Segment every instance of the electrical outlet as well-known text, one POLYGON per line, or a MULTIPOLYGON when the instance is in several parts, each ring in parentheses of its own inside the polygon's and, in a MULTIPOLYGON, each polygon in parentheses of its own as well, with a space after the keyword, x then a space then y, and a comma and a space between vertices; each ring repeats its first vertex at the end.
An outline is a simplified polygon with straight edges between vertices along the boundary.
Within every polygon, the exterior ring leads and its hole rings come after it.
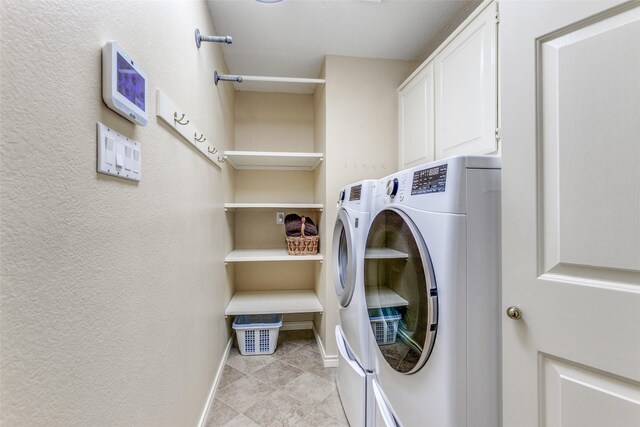
POLYGON ((276 213, 276 223, 279 224, 284 224, 284 216, 285 218, 284 212, 279 211, 277 212, 276 213))

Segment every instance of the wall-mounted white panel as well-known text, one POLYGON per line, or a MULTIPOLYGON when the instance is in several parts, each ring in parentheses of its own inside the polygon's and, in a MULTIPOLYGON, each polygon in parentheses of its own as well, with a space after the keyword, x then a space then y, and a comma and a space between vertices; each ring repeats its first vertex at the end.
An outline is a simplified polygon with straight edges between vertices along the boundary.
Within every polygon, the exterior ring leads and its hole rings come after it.
POLYGON ((120 134, 100 123, 97 123, 97 172, 125 179, 136 181, 141 181, 141 149, 139 143, 125 136, 120 134))

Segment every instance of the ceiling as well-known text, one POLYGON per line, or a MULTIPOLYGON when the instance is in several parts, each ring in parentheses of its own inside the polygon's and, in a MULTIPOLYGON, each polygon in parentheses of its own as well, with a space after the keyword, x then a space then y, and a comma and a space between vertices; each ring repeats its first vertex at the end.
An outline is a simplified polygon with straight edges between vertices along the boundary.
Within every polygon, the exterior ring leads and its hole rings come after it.
MULTIPOLYGON (((339 55, 372 58, 411 60, 423 60, 463 21, 481 1, 474 0, 284 0, 278 3, 267 4, 252 0, 207 0, 217 34, 233 36, 233 44, 223 46, 224 56, 231 74, 265 76, 318 78, 325 55, 339 55)), ((287 85, 288 89, 269 83, 244 82, 235 86, 239 90, 278 91, 309 93, 314 89, 309 85, 287 85)))

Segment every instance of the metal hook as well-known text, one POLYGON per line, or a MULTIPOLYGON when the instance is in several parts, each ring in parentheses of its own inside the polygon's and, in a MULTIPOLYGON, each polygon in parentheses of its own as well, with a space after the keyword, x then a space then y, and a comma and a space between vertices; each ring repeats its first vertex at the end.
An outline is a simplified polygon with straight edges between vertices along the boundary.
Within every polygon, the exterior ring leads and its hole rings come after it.
POLYGON ((231 36, 210 36, 202 35, 198 28, 195 31, 195 42, 198 49, 200 48, 202 42, 212 42, 221 43, 232 44, 233 41, 231 36))
POLYGON ((218 158, 218 162, 223 163, 227 162, 226 161, 226 159, 223 155, 222 159, 219 155, 218 158))
POLYGON ((217 152, 217 148, 213 147, 213 149, 212 151, 211 148, 212 148, 210 145, 208 148, 208 152, 212 154, 215 154, 217 152))
POLYGON ((206 136, 205 138, 203 134, 201 134, 199 138, 197 135, 198 134, 194 132, 194 140, 198 142, 205 142, 206 140, 206 136))
POLYGON ((184 112, 180 118, 177 118, 177 112, 174 112, 174 121, 179 124, 181 125, 185 125, 189 123, 189 120, 186 120, 186 122, 182 122, 182 121, 185 117, 185 116, 184 112))

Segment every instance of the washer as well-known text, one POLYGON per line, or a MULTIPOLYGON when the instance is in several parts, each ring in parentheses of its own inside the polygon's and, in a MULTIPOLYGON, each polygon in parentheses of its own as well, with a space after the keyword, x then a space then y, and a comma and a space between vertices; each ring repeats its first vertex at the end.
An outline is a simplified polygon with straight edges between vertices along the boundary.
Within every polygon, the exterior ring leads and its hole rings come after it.
POLYGON ((459 156, 400 171, 380 181, 378 191, 366 242, 367 261, 362 265, 370 325, 368 334, 373 362, 373 374, 367 392, 373 396, 374 426, 407 427, 431 425, 441 427, 482 426, 500 426, 500 402, 500 158, 491 156, 459 156))
POLYGON ((372 360, 369 350, 369 342, 367 334, 368 320, 364 295, 362 268, 367 229, 368 229, 377 180, 367 180, 348 185, 340 191, 338 201, 338 210, 333 237, 333 280, 339 304, 340 325, 336 326, 336 339, 340 357, 336 380, 338 391, 349 422, 353 426, 365 426, 372 422, 372 415, 365 412, 373 409, 372 396, 367 394, 367 385, 370 381, 372 366, 372 360))

